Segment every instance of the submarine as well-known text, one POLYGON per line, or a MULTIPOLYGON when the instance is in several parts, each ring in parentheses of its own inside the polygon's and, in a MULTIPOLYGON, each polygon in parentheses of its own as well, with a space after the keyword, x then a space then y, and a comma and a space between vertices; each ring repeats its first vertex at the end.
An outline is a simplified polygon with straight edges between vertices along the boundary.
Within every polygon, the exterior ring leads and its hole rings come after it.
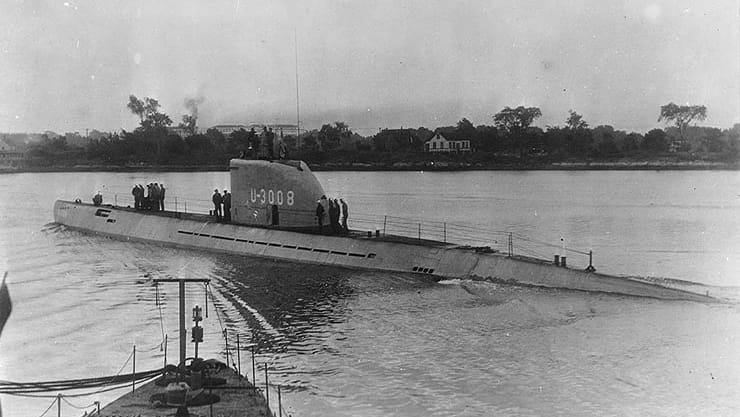
POLYGON ((518 285, 604 293, 672 300, 714 302, 718 300, 710 296, 634 278, 599 273, 590 268, 585 270, 555 265, 550 261, 432 240, 426 240, 351 230, 340 233, 328 233, 317 228, 316 203, 325 193, 321 184, 305 162, 298 160, 231 159, 229 164, 232 201, 230 223, 218 222, 213 215, 167 211, 145 211, 113 205, 97 205, 76 201, 56 200, 53 211, 55 222, 75 230, 124 240, 156 243, 170 246, 313 264, 332 265, 346 268, 426 275, 434 280, 455 279, 479 279, 518 285))

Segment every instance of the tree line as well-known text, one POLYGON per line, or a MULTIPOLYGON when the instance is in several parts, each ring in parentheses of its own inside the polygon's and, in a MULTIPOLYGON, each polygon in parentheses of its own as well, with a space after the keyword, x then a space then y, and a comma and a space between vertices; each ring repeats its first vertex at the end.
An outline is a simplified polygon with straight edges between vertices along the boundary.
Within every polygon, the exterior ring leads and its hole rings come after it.
MULTIPOLYGON (((548 126, 544 129, 531 125, 543 115, 538 107, 506 107, 492 116, 492 124, 475 126, 465 117, 454 125, 433 128, 385 129, 369 137, 358 136, 345 122, 335 122, 296 136, 278 134, 291 158, 327 165, 417 163, 439 160, 483 165, 510 164, 541 164, 561 161, 671 158, 687 160, 738 161, 740 146, 740 124, 728 129, 692 126, 692 122, 706 120, 706 106, 681 106, 671 103, 661 107, 658 122, 666 123, 666 129, 656 128, 644 134, 619 130, 607 125, 591 127, 577 111, 570 110, 562 126, 548 126), (427 153, 423 144, 436 133, 440 133, 449 140, 469 140, 472 152, 456 153, 427 153)), ((259 146, 260 132, 239 130, 226 135, 212 128, 200 133, 197 129, 197 114, 184 115, 179 126, 180 135, 172 131, 173 120, 162 111, 156 99, 148 98, 141 100, 131 94, 127 108, 139 118, 139 126, 131 132, 125 130, 89 140, 84 147, 69 145, 64 137, 46 138, 29 151, 29 165, 55 164, 170 165, 196 166, 203 165, 225 165, 229 159, 259 146)))

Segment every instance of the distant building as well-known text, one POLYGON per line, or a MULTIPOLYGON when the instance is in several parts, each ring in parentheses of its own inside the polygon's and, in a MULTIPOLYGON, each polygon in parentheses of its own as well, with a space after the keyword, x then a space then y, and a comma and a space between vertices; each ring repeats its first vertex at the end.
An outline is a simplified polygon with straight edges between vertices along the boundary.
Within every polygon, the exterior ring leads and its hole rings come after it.
POLYGON ((424 148, 425 152, 471 152, 470 140, 448 140, 441 132, 436 132, 433 137, 424 143, 424 148))
POLYGON ((170 133, 175 134, 181 137, 181 138, 185 138, 189 136, 189 130, 186 128, 179 126, 170 126, 172 127, 167 127, 167 131, 170 133))
POLYGON ((225 136, 229 136, 232 132, 238 131, 242 129, 249 132, 249 127, 244 125, 238 124, 225 124, 221 125, 216 125, 211 128, 215 129, 221 133, 225 136))
POLYGON ((9 168, 15 168, 19 167, 22 163, 24 156, 24 152, 18 150, 14 147, 8 144, 4 141, 0 139, 0 169, 9 168))

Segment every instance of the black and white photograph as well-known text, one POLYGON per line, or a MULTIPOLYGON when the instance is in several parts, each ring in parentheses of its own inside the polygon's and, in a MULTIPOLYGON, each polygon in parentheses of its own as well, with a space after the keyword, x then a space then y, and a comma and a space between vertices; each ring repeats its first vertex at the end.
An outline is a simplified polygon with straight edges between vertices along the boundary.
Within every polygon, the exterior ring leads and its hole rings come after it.
POLYGON ((5 0, 0 11, 0 417, 176 417, 738 416, 740 407, 740 0, 523 0, 399 1, 297 0, 5 0))

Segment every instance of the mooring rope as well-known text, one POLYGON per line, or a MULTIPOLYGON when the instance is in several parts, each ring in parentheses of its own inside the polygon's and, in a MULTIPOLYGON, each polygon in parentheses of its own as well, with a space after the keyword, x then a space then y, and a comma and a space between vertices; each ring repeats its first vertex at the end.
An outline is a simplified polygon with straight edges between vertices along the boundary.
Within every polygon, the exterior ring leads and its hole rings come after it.
POLYGON ((133 350, 124 363, 115 375, 111 376, 87 378, 67 380, 57 380, 38 382, 17 382, 0 380, 0 393, 12 395, 32 397, 51 397, 39 394, 45 392, 94 388, 100 387, 101 389, 91 393, 75 394, 67 395, 70 397, 81 397, 119 388, 120 385, 136 381, 149 379, 160 374, 162 369, 158 369, 121 375, 121 373, 130 362, 134 354, 133 350), (109 389, 105 389, 111 385, 117 385, 109 389))
MULTIPOLYGON (((37 382, 24 382, 0 381, 0 393, 9 395, 30 396, 35 393, 39 393, 57 391, 74 390, 99 387, 103 388, 113 385, 117 385, 113 389, 117 389, 121 385, 130 383, 134 381, 146 380, 155 376, 161 375, 162 369, 152 370, 120 375, 101 377, 67 380, 60 380, 37 382)), ((90 393, 66 395, 68 397, 79 397, 104 392, 103 389, 90 393)), ((41 395, 34 395, 37 397, 45 397, 41 395)))
POLYGON ((80 410, 84 410, 95 405, 97 404, 94 402, 85 406, 78 406, 72 403, 68 400, 67 400, 66 396, 60 396, 61 399, 67 404, 73 408, 80 410))

